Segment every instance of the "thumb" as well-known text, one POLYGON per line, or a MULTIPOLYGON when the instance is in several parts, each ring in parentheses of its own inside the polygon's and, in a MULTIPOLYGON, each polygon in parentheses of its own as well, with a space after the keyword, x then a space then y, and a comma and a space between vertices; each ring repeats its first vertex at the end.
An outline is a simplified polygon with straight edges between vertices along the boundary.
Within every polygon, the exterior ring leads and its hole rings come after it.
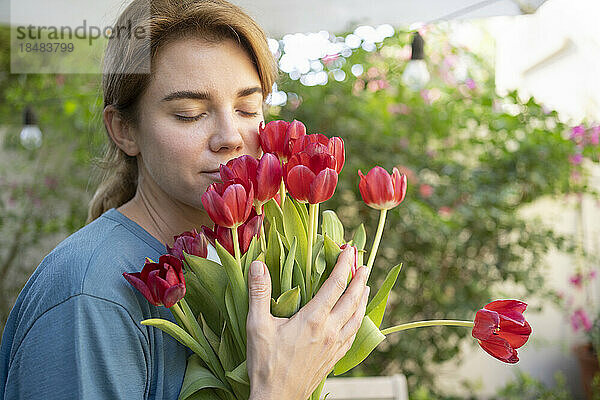
POLYGON ((249 302, 249 312, 248 317, 261 319, 270 314, 271 292, 271 281, 268 269, 264 263, 260 261, 253 261, 250 266, 250 272, 248 276, 249 302))

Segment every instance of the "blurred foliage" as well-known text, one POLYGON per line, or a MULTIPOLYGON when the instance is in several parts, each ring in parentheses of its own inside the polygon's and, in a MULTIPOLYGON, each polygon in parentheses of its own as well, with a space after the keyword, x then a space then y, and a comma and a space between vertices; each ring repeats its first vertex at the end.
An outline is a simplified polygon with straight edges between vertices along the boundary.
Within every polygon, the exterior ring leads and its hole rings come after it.
MULTIPOLYGON (((272 118, 302 120, 311 131, 344 137, 348 157, 335 197, 322 208, 336 208, 346 227, 352 228, 365 221, 369 235, 374 234, 378 213, 362 205, 357 186, 357 169, 365 171, 378 164, 390 170, 396 165, 409 177, 409 191, 403 204, 388 214, 387 227, 371 279, 378 288, 388 268, 401 260, 405 265, 394 291, 382 327, 417 319, 436 318, 472 318, 476 310, 493 299, 501 282, 509 285, 507 296, 526 299, 533 294, 545 296, 543 256, 552 248, 568 249, 568 240, 554 233, 543 221, 524 220, 519 214, 519 208, 544 196, 586 191, 585 178, 573 186, 568 158, 574 151, 574 144, 568 140, 568 127, 533 99, 521 100, 515 92, 502 96, 495 94, 493 70, 488 60, 463 48, 451 46, 444 33, 434 30, 424 36, 432 80, 423 92, 410 92, 401 81, 409 35, 402 32, 388 39, 373 52, 355 51, 348 59, 333 60, 333 65, 347 73, 344 82, 331 81, 325 86, 306 87, 284 76, 279 87, 289 93, 296 93, 284 107, 271 107, 272 118), (453 79, 457 60, 468 63, 471 81, 453 79), (350 65, 362 64, 365 72, 356 79, 350 72, 350 65), (441 45, 432 51, 433 42, 441 45)), ((0 28, 0 117, 3 133, 3 159, 0 163, 0 231, 5 239, 0 245, 0 320, 3 325, 16 296, 43 256, 63 238, 83 226, 94 185, 90 183, 91 157, 99 155, 106 136, 101 121, 100 75, 10 75, 9 30, 0 28), (28 151, 19 144, 23 108, 32 104, 43 133, 43 147, 28 151)), ((392 334, 362 365, 350 372, 355 375, 373 375, 403 372, 411 385, 435 393, 433 378, 437 363, 459 357, 459 345, 464 338, 471 340, 469 330, 457 328, 435 328, 392 334)), ((597 150, 588 157, 597 161, 597 150)))
POLYGON ((87 204, 95 187, 88 187, 91 170, 91 155, 98 155, 104 139, 103 128, 100 121, 101 110, 100 79, 99 75, 10 74, 10 33, 7 27, 1 27, 0 35, 0 116, 3 146, 0 167, 0 233, 4 239, 0 245, 0 327, 1 331, 19 292, 41 260, 58 242, 84 225, 87 214, 87 204), (41 148, 29 150, 21 145, 19 136, 23 125, 23 111, 28 104, 32 107, 43 135, 41 148))
MULTIPOLYGON (((575 185, 570 177, 569 155, 575 152, 574 143, 568 140, 569 128, 560 121, 556 112, 547 110, 533 99, 521 99, 515 91, 502 96, 496 94, 493 68, 489 61, 465 48, 452 46, 445 30, 435 28, 425 34, 427 63, 433 78, 421 92, 410 91, 401 81, 410 39, 410 33, 401 32, 379 44, 376 52, 354 51, 350 57, 323 62, 325 70, 342 69, 347 77, 340 82, 331 79, 327 85, 308 87, 286 76, 280 82, 279 89, 288 93, 288 103, 281 107, 271 107, 272 119, 300 120, 306 123, 308 131, 343 137, 346 145, 346 163, 341 175, 336 195, 322 209, 335 208, 346 227, 353 228, 365 220, 370 245, 379 214, 362 203, 358 188, 357 170, 367 171, 376 164, 390 170, 395 166, 407 174, 409 189, 404 203, 389 213, 383 238, 371 280, 373 287, 379 287, 389 268, 401 261, 404 266, 389 302, 382 328, 414 320, 445 318, 471 319, 478 309, 498 296, 525 299, 551 296, 544 283, 544 257, 552 248, 573 252, 572 241, 556 233, 548 226, 551 221, 524 219, 519 212, 519 208, 545 196, 588 191, 584 177, 575 185), (455 76, 459 61, 469 74, 459 81, 455 76), (356 78, 351 74, 351 66, 361 64, 364 72, 356 78)), ((352 375, 379 375, 400 372, 407 376, 410 387, 425 387, 433 390, 436 364, 460 357, 459 348, 462 339, 472 340, 469 330, 458 328, 433 328, 392 334, 358 367, 351 371, 352 375)), ((592 154, 597 162, 597 146, 592 154)))
POLYGON ((498 396, 494 399, 501 400, 571 400, 572 398, 567 389, 566 384, 566 380, 563 374, 559 372, 555 374, 556 387, 549 388, 538 380, 523 372, 520 372, 514 381, 508 383, 505 387, 498 391, 498 396))

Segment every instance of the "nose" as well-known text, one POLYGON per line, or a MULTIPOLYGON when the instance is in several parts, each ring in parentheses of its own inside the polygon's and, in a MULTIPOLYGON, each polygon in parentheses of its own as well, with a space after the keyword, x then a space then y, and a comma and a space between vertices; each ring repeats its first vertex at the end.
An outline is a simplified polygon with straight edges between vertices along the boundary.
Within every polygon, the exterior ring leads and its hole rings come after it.
POLYGON ((222 112, 215 115, 215 121, 209 141, 209 146, 212 152, 220 153, 241 153, 244 145, 244 142, 240 128, 236 122, 235 116, 228 112, 222 112))

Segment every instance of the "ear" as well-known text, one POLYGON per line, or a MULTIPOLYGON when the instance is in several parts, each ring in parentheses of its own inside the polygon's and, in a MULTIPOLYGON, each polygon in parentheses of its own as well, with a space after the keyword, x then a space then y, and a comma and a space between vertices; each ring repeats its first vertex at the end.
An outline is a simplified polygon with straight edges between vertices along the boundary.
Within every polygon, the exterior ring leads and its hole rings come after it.
POLYGON ((109 135, 116 145, 128 155, 131 156, 135 156, 140 153, 139 148, 135 141, 135 136, 131 125, 124 120, 118 110, 114 106, 110 105, 105 107, 103 114, 103 118, 105 126, 109 135))

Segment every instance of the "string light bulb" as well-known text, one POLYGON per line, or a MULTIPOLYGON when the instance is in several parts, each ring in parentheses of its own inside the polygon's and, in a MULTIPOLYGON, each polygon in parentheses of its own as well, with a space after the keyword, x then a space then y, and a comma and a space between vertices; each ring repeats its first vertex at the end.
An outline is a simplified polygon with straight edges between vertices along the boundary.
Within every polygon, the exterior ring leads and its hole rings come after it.
POLYGON ((412 50, 411 57, 404 70, 402 77, 402 81, 406 86, 412 90, 417 91, 421 90, 430 81, 430 75, 424 59, 424 41, 422 37, 418 32, 414 32, 413 34, 411 46, 412 50))

